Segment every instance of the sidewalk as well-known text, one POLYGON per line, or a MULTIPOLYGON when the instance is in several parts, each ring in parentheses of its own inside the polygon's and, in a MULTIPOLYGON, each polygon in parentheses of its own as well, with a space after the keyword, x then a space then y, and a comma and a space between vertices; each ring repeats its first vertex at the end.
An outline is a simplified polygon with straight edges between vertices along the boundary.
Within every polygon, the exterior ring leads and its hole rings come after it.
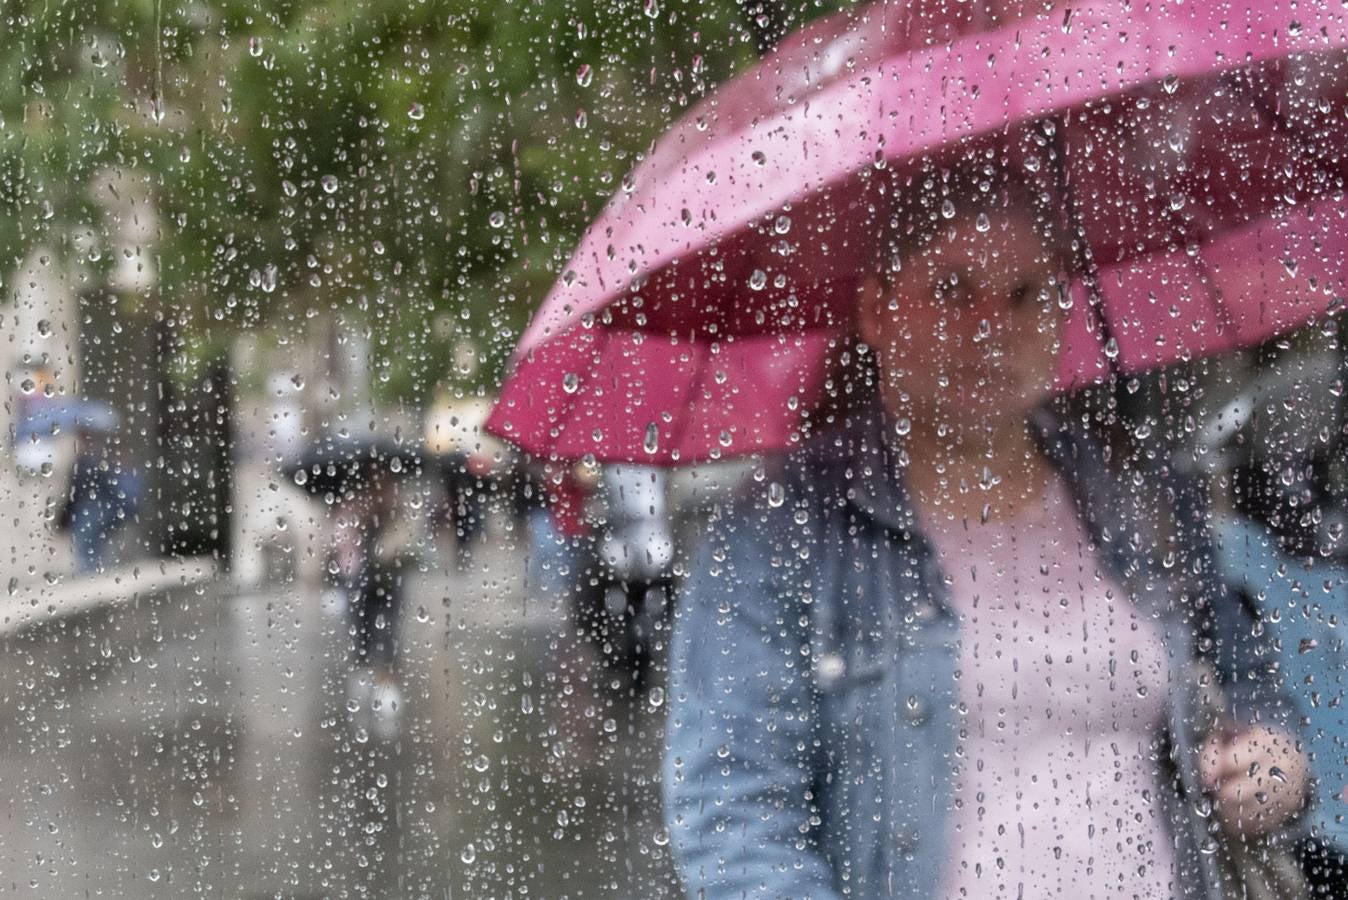
POLYGON ((214 561, 205 557, 184 559, 144 559, 95 576, 67 576, 54 582, 39 579, 23 582, 16 579, 9 585, 4 614, 0 618, 0 637, 6 637, 41 624, 105 607, 136 604, 138 600, 173 588, 205 584, 216 577, 219 568, 214 561))

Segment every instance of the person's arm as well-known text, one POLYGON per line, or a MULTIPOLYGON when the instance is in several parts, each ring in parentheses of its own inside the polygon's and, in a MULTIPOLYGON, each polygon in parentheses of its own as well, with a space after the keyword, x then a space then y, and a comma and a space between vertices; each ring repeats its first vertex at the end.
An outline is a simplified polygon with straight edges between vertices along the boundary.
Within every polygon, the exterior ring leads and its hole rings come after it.
POLYGON ((751 898, 837 900, 832 872, 818 845, 815 775, 813 765, 816 699, 810 669, 808 609, 793 591, 779 589, 770 559, 790 548, 774 548, 773 529, 754 512, 737 530, 717 527, 701 548, 679 602, 670 665, 670 704, 664 772, 665 814, 678 871, 688 896, 709 900, 751 898))
POLYGON ((1196 475, 1183 476, 1172 472, 1165 501, 1177 512, 1185 567, 1197 577, 1189 583, 1201 598, 1198 654, 1213 668, 1228 710, 1224 720, 1205 737, 1198 761, 1204 787, 1215 802, 1217 816, 1228 833, 1254 835, 1276 830, 1304 808, 1308 795, 1310 765, 1300 742, 1298 706, 1284 684, 1274 632, 1262 624, 1258 610, 1229 582, 1216 541, 1223 538, 1212 529, 1211 486, 1207 479, 1196 475))

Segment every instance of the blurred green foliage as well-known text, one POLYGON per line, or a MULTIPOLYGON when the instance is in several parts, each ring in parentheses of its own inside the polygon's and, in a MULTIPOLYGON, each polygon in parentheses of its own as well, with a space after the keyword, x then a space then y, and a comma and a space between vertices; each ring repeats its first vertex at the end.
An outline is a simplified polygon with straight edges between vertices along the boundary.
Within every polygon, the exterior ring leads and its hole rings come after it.
POLYGON ((376 395, 419 403, 436 383, 451 379, 451 348, 459 336, 474 340, 485 363, 472 378, 489 383, 583 229, 650 141, 687 106, 757 55, 745 12, 732 0, 500 0, 491 3, 298 0, 262 4, 91 0, 12 0, 3 8, 7 50, 0 58, 0 239, 7 269, 39 242, 106 268, 119 225, 96 198, 100 171, 116 171, 159 210, 153 253, 160 278, 158 309, 199 357, 221 346, 242 328, 280 341, 302 335, 314 316, 338 315, 369 331, 376 395))

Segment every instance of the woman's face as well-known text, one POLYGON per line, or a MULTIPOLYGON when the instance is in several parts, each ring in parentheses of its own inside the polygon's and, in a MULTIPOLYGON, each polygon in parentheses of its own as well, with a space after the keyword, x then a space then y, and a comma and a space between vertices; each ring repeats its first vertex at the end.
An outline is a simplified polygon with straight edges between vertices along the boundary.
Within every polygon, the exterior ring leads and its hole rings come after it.
POLYGON ((883 389, 902 408, 953 426, 994 426, 999 418, 1023 420, 1026 413, 1050 395, 1055 379, 1060 314, 1054 281, 1062 266, 1026 215, 1007 211, 984 219, 956 218, 923 248, 904 257, 888 285, 877 277, 868 279, 860 291, 859 326, 862 339, 876 353, 883 389))

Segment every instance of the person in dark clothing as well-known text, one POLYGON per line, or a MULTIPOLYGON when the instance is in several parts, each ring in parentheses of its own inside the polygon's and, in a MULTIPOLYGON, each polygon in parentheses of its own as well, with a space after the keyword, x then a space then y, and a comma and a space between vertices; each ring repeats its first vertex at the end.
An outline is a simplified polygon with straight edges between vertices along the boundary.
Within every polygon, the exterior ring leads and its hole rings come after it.
POLYGON ((355 668, 349 690, 355 703, 368 702, 376 731, 385 737, 396 733, 401 697, 398 686, 397 641, 403 603, 403 580, 410 553, 404 525, 397 516, 398 479, 382 461, 371 460, 334 507, 336 528, 330 570, 338 587, 346 593, 355 668))
POLYGON ((81 574, 92 574, 106 570, 114 561, 111 557, 114 536, 132 521, 139 511, 142 481, 136 469, 122 460, 115 438, 108 430, 81 427, 77 434, 77 454, 71 477, 69 492, 58 523, 59 528, 71 535, 76 571, 81 574))

